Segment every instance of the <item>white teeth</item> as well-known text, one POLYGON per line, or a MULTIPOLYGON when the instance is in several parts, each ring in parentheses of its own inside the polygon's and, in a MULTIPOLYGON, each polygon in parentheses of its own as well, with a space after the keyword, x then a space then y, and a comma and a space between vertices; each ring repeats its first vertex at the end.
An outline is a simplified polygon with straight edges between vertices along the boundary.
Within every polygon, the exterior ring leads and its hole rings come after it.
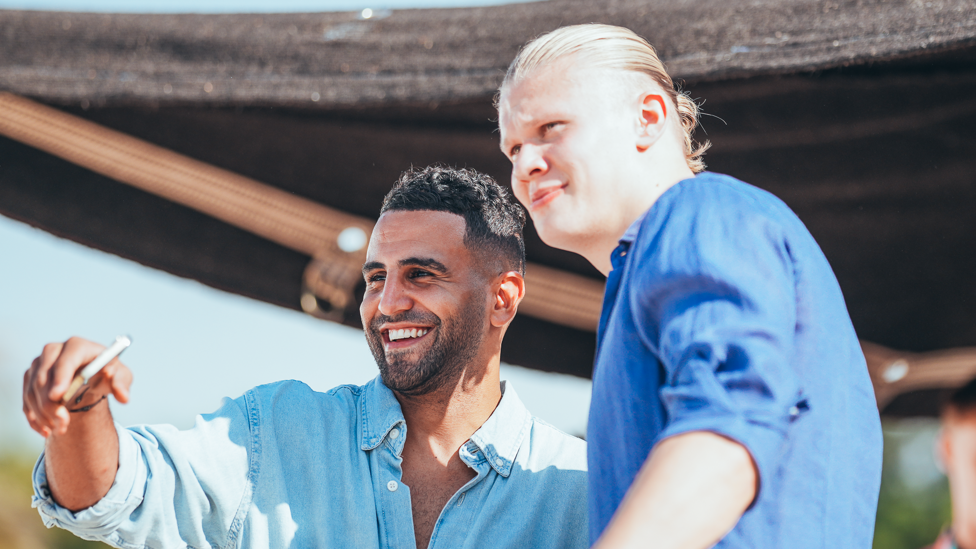
POLYGON ((388 334, 390 341, 396 341, 402 339, 419 337, 425 335, 429 331, 426 329, 398 329, 390 330, 388 334))

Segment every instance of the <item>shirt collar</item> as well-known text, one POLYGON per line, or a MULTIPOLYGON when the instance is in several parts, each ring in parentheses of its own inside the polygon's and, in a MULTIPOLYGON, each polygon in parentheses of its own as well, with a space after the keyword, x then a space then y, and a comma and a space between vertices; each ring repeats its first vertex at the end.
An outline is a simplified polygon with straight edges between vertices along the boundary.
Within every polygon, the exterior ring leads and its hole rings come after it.
POLYGON ((490 417, 471 437, 470 441, 480 449, 491 466, 501 476, 508 477, 510 473, 520 446, 531 426, 531 415, 522 403, 510 382, 501 381, 502 398, 490 417))
MULTIPOLYGON (((501 476, 508 477, 521 444, 531 426, 531 416, 509 381, 501 381, 502 398, 492 414, 478 430, 470 437, 470 441, 481 451, 490 465, 501 476)), ((378 376, 364 386, 362 412, 362 435, 361 450, 366 451, 373 450, 389 437, 397 455, 401 452, 405 437, 401 435, 402 429, 398 429, 398 436, 392 437, 391 432, 400 425, 405 423, 401 408, 392 391, 382 383, 378 376)))
POLYGON ((649 213, 663 196, 676 192, 676 189, 681 187, 685 181, 690 181, 701 175, 709 172, 702 172, 699 174, 695 174, 690 178, 682 180, 668 188, 659 198, 631 224, 620 239, 618 243, 627 247, 635 241, 642 223, 649 213))
POLYGON ((641 224, 648 214, 650 210, 649 208, 637 218, 628 228, 620 239, 619 244, 629 245, 633 243, 636 238, 640 228, 641 224))
MULTIPOLYGON (((405 422, 399 402, 389 388, 382 383, 381 377, 379 375, 365 385, 363 392, 362 407, 362 430, 361 449, 366 451, 375 449, 387 438, 395 427, 405 422)), ((398 433, 392 442, 397 455, 401 452, 404 438, 398 433)))

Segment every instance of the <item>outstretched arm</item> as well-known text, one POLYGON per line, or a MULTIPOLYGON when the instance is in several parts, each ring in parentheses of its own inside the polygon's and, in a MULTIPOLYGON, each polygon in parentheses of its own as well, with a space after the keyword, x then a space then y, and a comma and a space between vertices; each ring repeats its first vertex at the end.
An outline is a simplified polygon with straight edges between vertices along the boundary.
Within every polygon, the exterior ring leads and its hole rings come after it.
POLYGON ((655 548, 705 549, 712 546, 734 527, 757 493, 758 474, 749 452, 737 442, 710 432, 693 431, 667 438, 655 446, 594 549, 655 548))
POLYGON ((110 490, 118 468, 119 442, 106 397, 111 394, 120 402, 127 403, 132 379, 131 371, 116 359, 90 380, 68 404, 62 403, 62 399, 76 373, 95 358, 105 347, 79 338, 72 338, 64 343, 47 344, 24 375, 23 410, 32 428, 46 438, 45 451, 45 466, 51 494, 57 503, 68 510, 76 511, 90 507, 99 501, 110 490))

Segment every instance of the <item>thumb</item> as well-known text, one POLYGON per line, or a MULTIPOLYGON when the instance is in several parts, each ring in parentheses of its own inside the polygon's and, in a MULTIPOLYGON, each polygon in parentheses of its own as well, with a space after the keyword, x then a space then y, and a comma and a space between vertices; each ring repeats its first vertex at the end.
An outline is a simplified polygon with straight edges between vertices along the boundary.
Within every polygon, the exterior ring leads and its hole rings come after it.
POLYGON ((117 401, 124 404, 129 402, 130 396, 130 389, 133 378, 131 370, 116 359, 113 363, 106 367, 106 373, 111 383, 111 388, 112 394, 117 401))

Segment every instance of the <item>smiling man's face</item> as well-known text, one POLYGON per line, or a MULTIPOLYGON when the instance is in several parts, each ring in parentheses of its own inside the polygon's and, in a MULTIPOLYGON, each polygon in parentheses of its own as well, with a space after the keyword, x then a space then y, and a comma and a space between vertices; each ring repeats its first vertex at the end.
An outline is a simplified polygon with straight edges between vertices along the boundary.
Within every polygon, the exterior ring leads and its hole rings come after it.
POLYGON ((409 396, 427 394, 456 381, 468 363, 478 356, 488 328, 487 312, 489 304, 487 282, 476 264, 476 257, 464 245, 465 221, 461 216, 440 211, 389 211, 382 215, 373 230, 363 271, 366 285, 361 315, 368 343, 380 369, 383 381, 390 389, 409 396))

